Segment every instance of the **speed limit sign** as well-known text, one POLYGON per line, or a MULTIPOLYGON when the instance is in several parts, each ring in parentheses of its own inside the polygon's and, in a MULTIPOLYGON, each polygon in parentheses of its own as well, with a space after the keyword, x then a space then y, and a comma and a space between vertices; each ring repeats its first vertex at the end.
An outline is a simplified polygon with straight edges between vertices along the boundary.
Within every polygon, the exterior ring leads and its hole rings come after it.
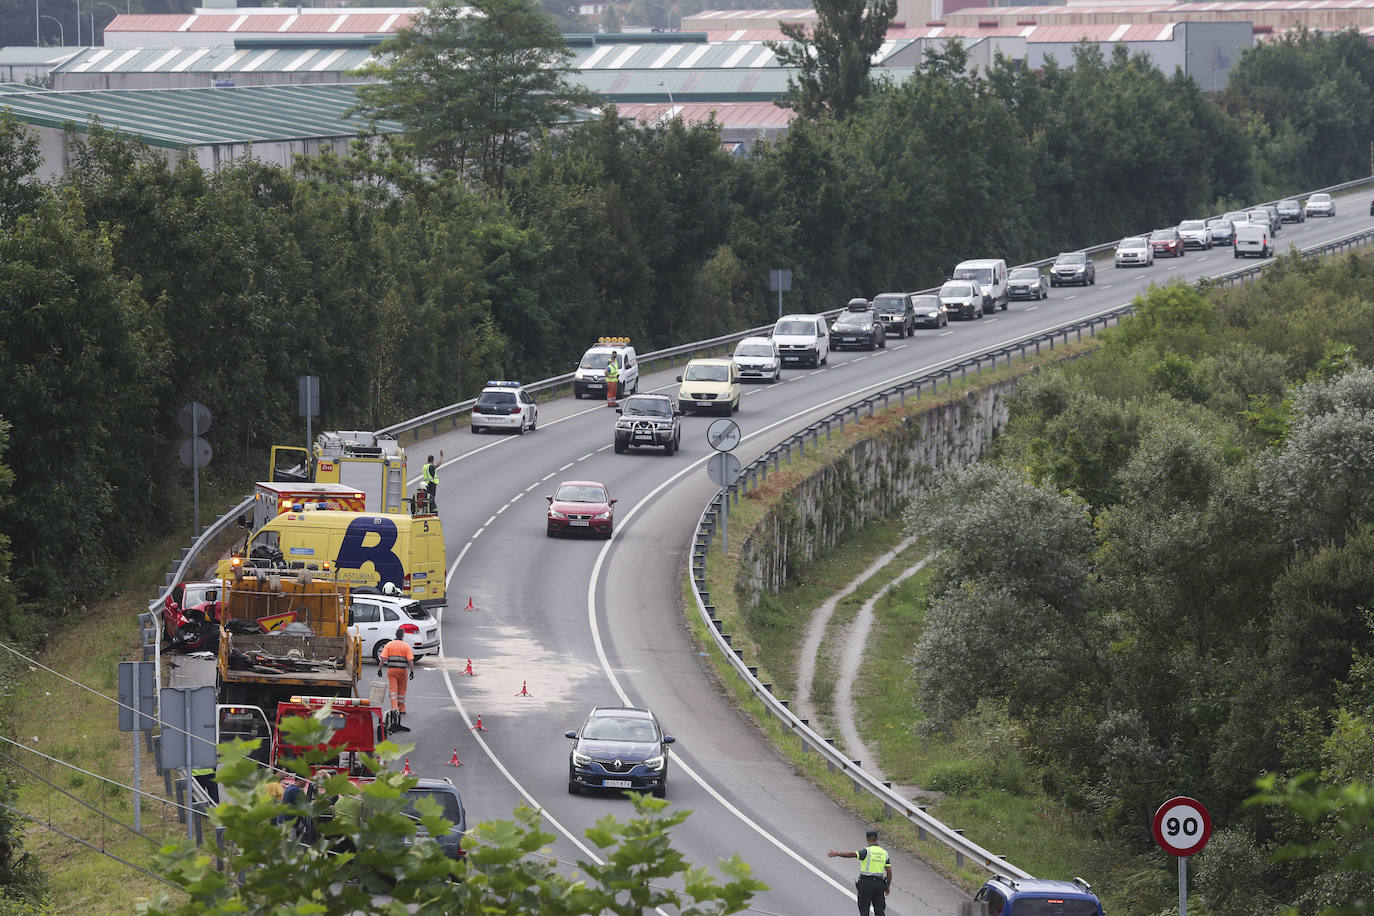
POLYGON ((1206 845, 1212 830, 1210 816, 1204 804, 1190 797, 1176 797, 1170 799, 1160 806, 1154 815, 1152 827, 1155 841, 1165 852, 1178 857, 1188 857, 1198 852, 1206 845))

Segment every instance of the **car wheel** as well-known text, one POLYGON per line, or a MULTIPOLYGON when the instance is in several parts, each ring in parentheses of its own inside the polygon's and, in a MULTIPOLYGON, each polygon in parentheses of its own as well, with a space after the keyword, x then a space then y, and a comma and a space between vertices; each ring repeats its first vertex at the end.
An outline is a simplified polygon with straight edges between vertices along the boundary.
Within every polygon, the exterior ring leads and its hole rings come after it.
POLYGON ((614 452, 617 454, 622 454, 626 452, 627 448, 627 444, 615 439, 614 446, 614 452))
POLYGON ((556 536, 554 531, 552 527, 546 526, 546 538, 553 538, 556 536))
POLYGON ((516 433, 518 435, 523 435, 525 431, 525 426, 522 420, 517 428, 516 433))
POLYGON ((580 400, 585 396, 581 390, 574 388, 574 398, 580 400))
POLYGON ((377 664, 379 669, 381 668, 381 652, 387 643, 387 640, 379 640, 374 646, 371 653, 373 660, 377 664))
POLYGON ((673 455, 674 451, 674 442, 671 440, 664 444, 663 449, 665 455, 669 456, 673 455))
POLYGON ((657 798, 666 798, 666 785, 661 785, 653 788, 651 791, 653 796, 657 798))
POLYGON ((568 794, 576 796, 580 794, 580 787, 575 783, 569 780, 568 785, 568 794))
POLYGON ((470 429, 471 433, 475 435, 479 433, 479 427, 470 424, 470 429))
POLYGON ((824 365, 828 364, 828 351, 826 356, 820 359, 820 365, 824 365))
POLYGON ((612 530, 607 530, 602 536, 602 540, 610 540, 612 536, 612 530))
POLYGON ((730 413, 738 413, 742 405, 742 395, 740 399, 735 400, 731 408, 730 413))
POLYGON ((530 431, 535 431, 537 427, 537 409, 532 415, 532 419, 529 427, 530 431))

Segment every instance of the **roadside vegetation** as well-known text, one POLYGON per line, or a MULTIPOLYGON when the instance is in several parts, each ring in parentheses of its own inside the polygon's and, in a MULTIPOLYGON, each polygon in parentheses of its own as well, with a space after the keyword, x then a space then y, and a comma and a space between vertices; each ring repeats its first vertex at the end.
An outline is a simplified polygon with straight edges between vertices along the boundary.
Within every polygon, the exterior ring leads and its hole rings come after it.
MULTIPOLYGON (((191 515, 189 474, 178 462, 177 412, 192 399, 211 408, 214 458, 200 485, 234 493, 259 476, 269 445, 300 440, 297 376, 320 377, 320 428, 377 428, 474 394, 486 378, 537 378, 567 371, 592 335, 631 335, 640 351, 765 323, 772 313, 767 270, 785 264, 795 272, 790 308, 827 309, 856 294, 931 286, 958 260, 978 252, 1024 261, 1214 210, 1339 181, 1363 169, 1366 138, 1374 134, 1374 50, 1355 33, 1299 35, 1261 44, 1238 61, 1231 88, 1212 98, 1184 75, 1160 73, 1143 58, 1078 48, 1071 65, 1019 72, 1004 60, 973 76, 957 44, 930 55, 908 83, 886 87, 860 71, 835 97, 833 76, 868 36, 845 30, 842 5, 825 4, 834 39, 806 83, 810 106, 786 137, 739 160, 726 156, 714 125, 635 127, 613 116, 548 132, 549 107, 529 107, 529 76, 567 50, 529 0, 477 0, 474 7, 509 24, 502 50, 522 65, 433 85, 444 105, 414 95, 442 60, 491 61, 450 5, 438 4, 423 36, 403 36, 391 68, 373 74, 408 89, 402 97, 364 99, 374 112, 427 120, 393 141, 357 144, 284 168, 243 160, 209 174, 187 159, 172 167, 127 136, 98 130, 75 143, 66 175, 41 181, 38 143, 14 118, 0 116, 0 640, 31 653, 118 590, 130 555, 180 538, 191 515)), ((1027 416, 1063 400, 1086 412, 1010 430, 1008 463, 1027 461, 1034 486, 1070 488, 1106 538, 1135 517, 1115 503, 1117 464, 1164 408, 1099 402, 1132 390, 1170 399, 1180 428, 1223 407, 1253 418, 1214 441, 1205 427, 1201 486, 1238 486, 1229 473, 1259 447, 1279 448, 1294 416, 1286 398, 1297 377, 1342 356, 1332 340, 1365 360, 1368 316, 1348 302, 1363 276, 1286 265, 1267 288, 1292 311, 1264 318, 1236 351, 1197 351, 1182 341, 1120 346, 1121 375, 1066 375, 1027 416), (1064 392, 1085 383, 1106 386, 1092 396, 1064 392)), ((1140 777, 1169 714, 1186 726, 1165 755, 1238 795, 1256 761, 1198 757, 1198 735, 1228 721, 1228 696, 1208 694, 1189 709, 1114 707, 1125 773, 1140 777)), ((1350 488, 1308 505, 1291 500, 1267 557, 1317 576, 1322 562, 1340 567, 1363 538, 1342 528, 1361 512, 1360 492, 1350 488)), ((1249 723, 1295 758, 1263 758, 1278 771, 1321 762, 1311 743, 1342 661, 1326 656, 1306 669, 1287 657, 1276 670, 1301 673, 1313 694, 1249 723)), ((1122 831, 1135 815, 1109 802, 1122 787, 1088 760, 1074 759, 1055 786, 1077 802, 1107 798, 1099 814, 1122 831)), ((1212 672, 1212 642, 1241 622, 1254 649, 1275 638, 1251 619, 1208 614, 1182 659, 1235 688, 1235 670, 1212 672)), ((28 900, 41 895, 16 822, 0 817, 0 885, 28 900)), ((1299 572, 1278 582, 1266 567, 1244 594, 1277 608, 1271 585, 1303 594, 1299 572)), ((1157 606, 1127 589, 1121 615, 1177 611, 1161 595, 1188 591, 1162 582, 1157 606)), ((34 708, 5 708, 7 732, 24 717, 55 721, 65 709, 33 694, 34 708)), ((1199 319, 1186 296, 1170 294, 1191 333, 1240 329, 1199 319)), ((1110 642, 1106 660, 1143 668, 1144 643, 1110 642)), ((950 727, 967 714, 965 697, 940 696, 933 720, 950 727)), ((1281 615, 1295 634, 1328 612, 1311 601, 1281 615)), ((1274 500, 1311 482, 1288 464, 1274 473, 1274 500)), ((1202 594, 1223 569, 1184 567, 1202 594)), ((1260 707, 1270 678, 1260 677, 1244 696, 1260 707)), ((1363 639, 1345 620, 1329 644, 1363 639)), ((1136 705, 1182 699, 1163 689, 1136 705)), ((1044 713, 1009 700, 1009 716, 1044 713)), ((1238 738, 1230 753, 1256 749, 1238 738)))

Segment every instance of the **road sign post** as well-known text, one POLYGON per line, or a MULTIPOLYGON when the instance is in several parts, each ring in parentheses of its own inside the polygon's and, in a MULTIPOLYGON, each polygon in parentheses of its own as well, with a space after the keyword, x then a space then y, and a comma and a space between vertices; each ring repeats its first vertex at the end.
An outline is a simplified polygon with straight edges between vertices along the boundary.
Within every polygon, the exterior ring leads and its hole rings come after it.
POLYGON ((201 434, 209 430, 212 420, 212 414, 205 405, 193 401, 183 406, 178 416, 179 427, 189 438, 183 441, 179 451, 179 457, 184 466, 190 467, 193 472, 193 539, 200 536, 199 483, 199 468, 208 465, 212 457, 212 450, 209 442, 201 434))
POLYGON ((782 293, 792 289, 792 271, 788 269, 771 269, 770 274, 770 291, 778 292, 778 317, 782 318, 782 293))
POLYGON ((119 730, 133 732, 134 797, 133 824, 135 833, 141 833, 141 762, 139 740, 141 731, 151 731, 155 724, 157 689, 155 665, 150 662, 120 662, 118 668, 119 730))
POLYGON ((729 453, 742 441, 741 431, 733 420, 724 418, 713 421, 708 428, 707 437, 708 444, 717 452, 708 459, 707 469, 709 478, 721 487, 721 507, 720 514, 722 537, 722 554, 728 553, 728 487, 738 479, 742 470, 739 460, 729 453))
POLYGON ((1152 823, 1152 832, 1157 845, 1167 853, 1178 857, 1179 891, 1179 916, 1187 916, 1187 859, 1201 850, 1209 840, 1212 827, 1209 813, 1202 803, 1190 797, 1180 796, 1169 799, 1156 810, 1152 823))

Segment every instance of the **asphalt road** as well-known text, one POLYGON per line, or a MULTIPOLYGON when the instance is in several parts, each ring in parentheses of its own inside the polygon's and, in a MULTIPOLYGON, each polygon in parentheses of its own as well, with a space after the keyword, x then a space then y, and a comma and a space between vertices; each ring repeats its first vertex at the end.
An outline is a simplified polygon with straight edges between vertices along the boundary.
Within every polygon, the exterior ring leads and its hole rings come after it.
MULTIPOLYGON (((411 769, 419 775, 451 776, 462 792, 471 823, 509 815, 519 801, 545 809, 549 829, 560 836, 551 851, 567 863, 597 855, 583 834, 603 814, 630 815, 629 801, 613 796, 570 796, 566 789, 568 740, 594 704, 648 705, 678 742, 673 746, 668 799, 694 813, 673 835, 677 846, 698 865, 738 852, 771 889, 757 897, 753 912, 795 915, 852 913, 854 861, 825 858, 826 849, 861 847, 865 826, 793 773, 714 687, 682 620, 682 582, 693 524, 715 487, 707 480, 705 431, 712 417, 684 417, 682 449, 675 457, 649 451, 616 456, 611 449, 614 412, 599 402, 566 398, 540 405, 539 429, 521 436, 455 431, 412 450, 420 454, 443 450, 438 503, 449 551, 449 606, 442 616, 443 658, 424 660, 410 689, 411 769), (600 480, 619 498, 612 541, 545 538, 545 497, 564 479, 600 480), (459 676, 469 658, 477 677, 459 676), (455 748, 464 767, 448 767, 455 748)), ((1016 303, 994 316, 889 341, 885 351, 832 354, 828 367, 786 371, 780 384, 749 384, 737 421, 746 437, 736 453, 745 463, 783 437, 858 396, 1014 339, 1122 305, 1152 283, 1224 273, 1241 265, 1226 247, 1158 261, 1152 268, 1117 270, 1101 261, 1095 287, 1054 289, 1046 302, 1016 303)), ((951 916, 965 895, 919 863, 898 852, 889 912, 897 916, 951 916)), ((1369 192, 1338 200, 1338 217, 1286 225, 1278 237, 1281 250, 1342 237, 1368 225, 1369 192)), ((673 371, 643 377, 640 390, 676 393, 673 371)), ((616 328, 593 328, 588 334, 614 334, 616 328)))

